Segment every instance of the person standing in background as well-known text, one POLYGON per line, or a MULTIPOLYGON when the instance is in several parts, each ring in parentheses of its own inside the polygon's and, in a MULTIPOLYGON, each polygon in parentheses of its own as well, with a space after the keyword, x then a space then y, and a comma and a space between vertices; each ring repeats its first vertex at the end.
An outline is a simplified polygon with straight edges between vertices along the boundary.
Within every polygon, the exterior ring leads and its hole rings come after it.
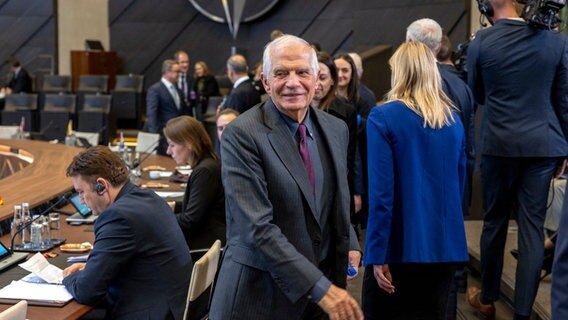
POLYGON ((11 79, 10 80, 4 89, 4 93, 7 95, 11 94, 26 93, 32 93, 32 81, 26 69, 22 67, 20 61, 14 57, 10 57, 7 61, 8 64, 10 64, 11 79))
POLYGON ((174 60, 165 60, 162 65, 162 76, 161 80, 153 85, 148 89, 146 102, 147 106, 147 128, 148 132, 160 134, 160 138, 157 152, 161 155, 166 155, 167 143, 163 133, 163 129, 168 120, 183 115, 191 115, 191 111, 185 103, 181 93, 177 87, 178 78, 180 71, 179 64, 174 60))
POLYGON ((198 108, 195 108, 198 99, 194 88, 195 86, 195 80, 192 73, 191 74, 189 69, 190 63, 190 59, 188 54, 184 51, 179 50, 174 54, 174 58, 180 66, 180 73, 177 84, 179 90, 182 94, 185 104, 190 108, 197 119, 201 121, 203 120, 203 115, 199 112, 202 111, 198 108))

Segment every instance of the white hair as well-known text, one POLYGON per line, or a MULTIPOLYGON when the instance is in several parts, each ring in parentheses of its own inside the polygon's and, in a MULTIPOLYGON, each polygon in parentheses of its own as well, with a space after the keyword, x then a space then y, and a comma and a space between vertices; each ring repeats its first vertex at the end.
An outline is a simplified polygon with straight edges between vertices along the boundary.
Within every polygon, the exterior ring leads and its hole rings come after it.
POLYGON ((410 24, 407 29, 406 38, 407 41, 413 41, 420 42, 424 44, 430 48, 434 53, 437 53, 440 47, 442 38, 442 28, 435 20, 427 18, 423 18, 415 21, 410 24))
POLYGON ((311 67, 314 74, 317 74, 319 70, 319 64, 317 58, 316 52, 310 45, 307 41, 295 36, 286 34, 273 40, 266 45, 263 54, 263 72, 265 76, 268 76, 271 70, 272 64, 272 52, 279 48, 294 44, 299 45, 305 45, 309 50, 311 56, 310 61, 311 67))

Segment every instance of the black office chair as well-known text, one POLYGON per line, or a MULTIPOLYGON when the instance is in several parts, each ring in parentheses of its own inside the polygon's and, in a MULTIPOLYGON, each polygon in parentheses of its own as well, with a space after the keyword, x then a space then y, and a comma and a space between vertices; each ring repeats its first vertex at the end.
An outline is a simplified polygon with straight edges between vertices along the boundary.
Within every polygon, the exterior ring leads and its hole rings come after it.
POLYGON ((118 75, 116 78, 116 82, 115 89, 111 91, 112 100, 111 113, 111 118, 116 119, 117 121, 117 127, 128 129, 141 129, 143 112, 143 87, 144 75, 118 75))
POLYGON ((76 110, 76 96, 72 94, 67 94, 62 93, 58 94, 45 94, 45 104, 43 110, 40 111, 40 135, 46 140, 51 140, 56 139, 61 140, 65 139, 68 121, 72 120, 76 110))
POLYGON ((41 83, 38 87, 38 95, 39 99, 38 104, 40 110, 43 109, 45 102, 45 95, 49 93, 71 93, 72 84, 71 77, 62 75, 51 75, 47 74, 42 76, 41 83))
POLYGON ((2 125, 19 125, 23 117, 24 119, 24 131, 37 131, 37 110, 38 94, 31 94, 21 93, 19 94, 14 94, 6 96, 5 108, 2 112, 2 117, 1 121, 2 125))
POLYGON ((115 132, 115 121, 110 121, 111 97, 110 95, 100 94, 85 94, 84 100, 77 113, 77 130, 83 132, 100 132, 99 144, 108 144, 109 138, 109 132, 115 132))
POLYGON ((76 95, 77 93, 77 97, 78 105, 83 105, 83 99, 86 94, 93 94, 97 93, 102 94, 106 94, 108 91, 108 75, 80 75, 76 95))

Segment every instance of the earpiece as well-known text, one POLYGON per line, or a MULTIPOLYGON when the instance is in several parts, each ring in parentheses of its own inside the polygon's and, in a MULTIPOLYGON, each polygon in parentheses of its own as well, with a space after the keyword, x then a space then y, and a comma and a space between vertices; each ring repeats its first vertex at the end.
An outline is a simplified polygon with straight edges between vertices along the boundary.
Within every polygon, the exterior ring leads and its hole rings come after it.
POLYGON ((105 188, 104 184, 103 184, 99 182, 97 182, 95 186, 95 191, 100 195, 102 195, 105 190, 105 188))
POLYGON ((478 4, 478 8, 481 14, 485 16, 489 19, 493 18, 494 12, 493 8, 489 0, 477 0, 478 4))

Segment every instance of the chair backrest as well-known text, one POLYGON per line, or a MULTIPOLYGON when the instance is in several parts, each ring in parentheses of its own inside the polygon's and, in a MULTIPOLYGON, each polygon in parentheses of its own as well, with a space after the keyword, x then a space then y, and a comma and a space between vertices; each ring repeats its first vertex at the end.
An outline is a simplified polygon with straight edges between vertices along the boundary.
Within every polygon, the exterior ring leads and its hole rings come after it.
POLYGON ((59 93, 57 94, 46 94, 45 97, 44 107, 43 110, 48 111, 55 111, 64 112, 75 113, 76 107, 76 96, 72 94, 59 93))
POLYGON ((55 75, 43 75, 42 85, 39 91, 50 92, 71 92, 71 76, 55 75))
MULTIPOLYGON (((184 316, 184 320, 188 319, 192 306, 192 302, 196 301, 200 296, 213 286, 219 263, 221 248, 221 240, 216 240, 211 247, 199 260, 194 263, 190 281, 188 294, 184 316)), ((203 315, 198 315, 200 319, 203 315)))
POLYGON ((0 125, 0 139, 12 139, 16 134, 18 130, 19 126, 10 126, 0 125))
POLYGON ((80 75, 79 82, 78 91, 87 92, 98 92, 102 93, 108 91, 108 75, 80 75))
POLYGON ((38 97, 37 94, 31 94, 22 93, 18 94, 13 94, 6 96, 6 101, 5 110, 9 111, 26 110, 36 110, 37 108, 38 97))
POLYGON ((27 306, 28 304, 26 300, 22 300, 16 304, 11 307, 0 313, 0 320, 25 320, 27 315, 27 306))
POLYGON ((151 153, 155 154, 156 152, 155 146, 157 148, 160 139, 160 135, 156 133, 151 133, 139 131, 137 135, 137 142, 135 151, 141 153, 151 153))
POLYGON ((143 90, 144 75, 136 75, 130 74, 128 75, 117 75, 116 78, 115 87, 114 91, 118 91, 131 92, 141 93, 143 90))
POLYGON ((85 94, 83 103, 82 110, 87 111, 98 112, 109 113, 111 106, 111 96, 102 94, 85 94))

